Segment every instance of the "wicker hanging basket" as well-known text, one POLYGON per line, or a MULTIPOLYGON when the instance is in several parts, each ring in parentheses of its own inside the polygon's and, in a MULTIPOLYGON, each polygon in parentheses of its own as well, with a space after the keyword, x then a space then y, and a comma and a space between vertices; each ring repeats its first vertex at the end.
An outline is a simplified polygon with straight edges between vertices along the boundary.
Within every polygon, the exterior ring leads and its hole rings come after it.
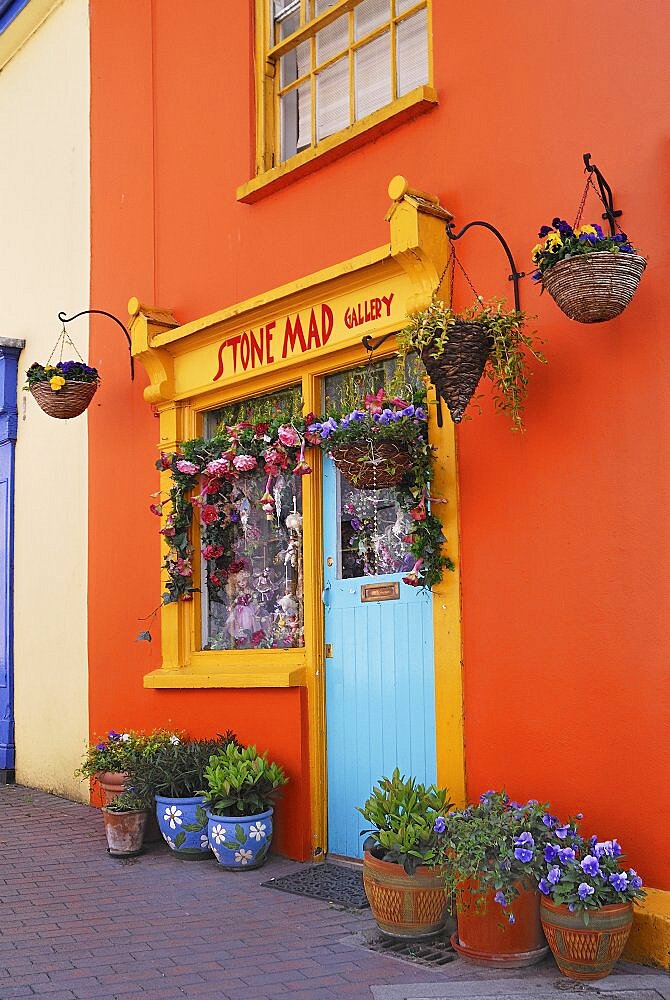
POLYGON ((411 469, 412 463, 409 452, 393 442, 380 442, 373 445, 369 441, 354 444, 338 446, 332 449, 331 455, 338 470, 355 488, 370 490, 395 487, 399 486, 411 469))
POLYGON ((53 391, 48 382, 41 382, 35 383, 30 386, 31 393, 42 410, 50 416, 59 419, 68 419, 79 415, 87 409, 98 387, 98 383, 94 381, 86 382, 67 381, 58 391, 53 391))
POLYGON ((544 272, 542 279, 543 286, 566 316, 575 321, 586 324, 608 321, 619 315, 628 305, 636 291, 647 262, 645 258, 636 254, 617 254, 607 251, 598 251, 562 260, 544 272))
POLYGON ((423 363, 438 393, 444 400, 455 424, 460 422, 480 380, 492 348, 492 336, 483 323, 458 320, 449 329, 449 340, 439 357, 433 357, 431 345, 424 348, 421 355, 423 363))

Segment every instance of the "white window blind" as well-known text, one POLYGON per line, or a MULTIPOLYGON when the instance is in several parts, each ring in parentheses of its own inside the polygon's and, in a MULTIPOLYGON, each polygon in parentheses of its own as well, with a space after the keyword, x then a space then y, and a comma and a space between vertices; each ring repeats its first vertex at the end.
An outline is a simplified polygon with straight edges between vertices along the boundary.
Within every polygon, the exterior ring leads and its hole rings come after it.
POLYGON ((390 31, 378 37, 355 51, 355 98, 356 120, 360 119, 392 101, 391 73, 390 31))
POLYGON ((397 95, 401 96, 428 82, 428 56, 427 13, 425 9, 398 23, 396 44, 397 54, 397 95))

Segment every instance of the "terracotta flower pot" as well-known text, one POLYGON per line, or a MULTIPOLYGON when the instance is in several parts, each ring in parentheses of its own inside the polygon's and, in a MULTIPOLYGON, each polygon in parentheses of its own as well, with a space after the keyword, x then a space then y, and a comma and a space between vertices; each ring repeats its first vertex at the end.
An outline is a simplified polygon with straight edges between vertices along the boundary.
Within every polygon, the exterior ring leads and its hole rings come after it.
POLYGON ((100 772, 95 776, 101 787, 103 795, 104 805, 109 804, 125 790, 128 775, 123 772, 100 772))
POLYGON ((483 898, 478 895, 476 883, 469 881, 457 890, 457 931, 451 938, 452 945, 461 956, 479 964, 495 967, 520 968, 535 964, 545 957, 548 951, 541 925, 539 909, 539 895, 535 888, 523 887, 511 905, 504 909, 494 900, 495 891, 489 890, 483 898), (514 923, 509 922, 510 912, 514 917, 514 923))
POLYGON ((583 914, 579 911, 572 913, 565 904, 559 905, 543 897, 540 910, 542 923, 549 945, 560 970, 566 977, 578 980, 597 980, 607 977, 622 953, 629 935, 633 919, 633 903, 616 903, 589 910, 589 922, 585 925, 583 914))
POLYGON ((103 806, 102 812, 110 855, 117 857, 129 857, 142 853, 144 832, 148 815, 146 810, 138 810, 122 812, 114 812, 103 806))
POLYGON ((388 936, 407 939, 417 939, 435 937, 444 927, 448 913, 448 903, 441 870, 420 865, 414 876, 408 876, 401 865, 377 859, 366 850, 363 863, 363 879, 365 891, 374 917, 381 931, 388 936))

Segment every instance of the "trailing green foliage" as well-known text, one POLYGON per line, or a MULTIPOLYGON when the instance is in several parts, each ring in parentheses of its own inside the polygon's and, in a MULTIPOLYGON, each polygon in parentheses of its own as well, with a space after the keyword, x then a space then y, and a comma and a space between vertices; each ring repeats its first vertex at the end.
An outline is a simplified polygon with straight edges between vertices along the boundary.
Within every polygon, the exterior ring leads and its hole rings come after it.
POLYGON ((111 802, 104 807, 109 811, 117 813, 136 811, 147 811, 151 806, 151 799, 133 790, 127 790, 118 796, 111 802))
POLYGON ((289 781, 279 764, 268 762, 266 754, 260 755, 255 746, 243 747, 231 742, 225 749, 212 757, 205 771, 205 790, 200 793, 205 796, 211 813, 221 816, 251 816, 267 811, 273 804, 281 789, 289 781))
POLYGON ((491 351, 483 373, 493 383, 493 397, 495 409, 509 415, 512 431, 524 431, 523 415, 530 374, 529 361, 531 357, 543 365, 547 362, 539 347, 540 341, 536 335, 524 332, 528 317, 525 313, 507 309, 505 299, 495 298, 486 301, 481 298, 459 314, 435 297, 428 307, 412 316, 408 325, 400 334, 399 339, 404 351, 427 351, 432 358, 442 357, 450 338, 451 332, 457 321, 482 324, 491 336, 491 351))
POLYGON ((368 835, 363 845, 364 849, 371 852, 376 858, 403 865, 407 874, 413 875, 420 864, 431 865, 437 861, 439 841, 435 829, 435 824, 439 817, 444 817, 453 805, 446 790, 420 784, 413 777, 407 778, 396 768, 390 778, 382 777, 363 807, 356 808, 373 827, 360 832, 368 835))

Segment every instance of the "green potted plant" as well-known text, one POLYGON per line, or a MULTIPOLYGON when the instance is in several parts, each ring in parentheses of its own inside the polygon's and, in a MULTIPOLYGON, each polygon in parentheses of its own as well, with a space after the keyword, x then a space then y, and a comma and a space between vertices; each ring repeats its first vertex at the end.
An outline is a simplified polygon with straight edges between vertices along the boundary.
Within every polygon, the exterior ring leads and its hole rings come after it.
POLYGON ((100 379, 98 371, 81 361, 60 361, 55 365, 34 363, 26 372, 27 383, 25 388, 29 390, 42 410, 50 416, 60 419, 67 419, 81 414, 89 405, 98 387, 100 379))
POLYGON ((214 739, 197 740, 175 737, 158 748, 155 752, 141 757, 133 769, 132 785, 151 802, 155 799, 155 813, 160 835, 177 858, 194 860, 210 858, 210 849, 207 834, 208 821, 205 806, 205 800, 201 790, 205 781, 205 773, 211 757, 217 755, 230 744, 238 744, 234 733, 230 731, 214 739))
POLYGON ((535 335, 526 332, 527 315, 523 312, 507 309, 504 299, 493 298, 486 301, 480 296, 470 308, 458 313, 435 296, 427 308, 413 314, 408 325, 400 334, 400 343, 404 351, 417 351, 438 393, 445 400, 454 423, 460 422, 483 374, 493 383, 495 409, 509 415, 512 430, 524 431, 523 415, 530 373, 529 358, 546 363, 535 335))
POLYGON ((561 843, 568 849, 576 835, 575 821, 562 824, 549 814, 547 805, 531 800, 524 804, 511 801, 505 792, 490 791, 483 794, 477 804, 450 814, 436 826, 440 839, 438 854, 442 867, 445 888, 456 904, 457 931, 452 937, 452 944, 459 954, 476 962, 497 967, 521 967, 534 964, 546 956, 547 948, 540 922, 538 883, 545 870, 545 847, 551 842, 561 843))
POLYGON ((89 744, 85 751, 81 765, 75 772, 75 776, 90 779, 101 787, 103 804, 108 804, 125 790, 129 770, 132 766, 138 753, 138 734, 127 732, 119 733, 112 729, 108 733, 106 738, 89 744))
POLYGON ((593 980, 606 978, 621 955, 629 935, 633 917, 633 900, 645 898, 641 878, 634 869, 624 870, 622 849, 616 839, 601 841, 595 835, 587 841, 581 838, 573 839, 568 851, 557 840, 547 845, 545 852, 546 869, 539 883, 541 896, 540 914, 545 935, 560 970, 568 979, 593 980))
POLYGON ((149 809, 149 800, 136 792, 128 790, 123 792, 102 808, 102 813, 108 845, 108 853, 115 857, 131 857, 143 852, 144 835, 149 809))
POLYGON ((448 901, 439 864, 439 838, 436 832, 452 805, 446 790, 420 784, 413 777, 407 778, 396 768, 390 778, 382 777, 363 807, 356 807, 371 827, 360 832, 367 835, 364 843, 363 882, 373 915, 381 931, 392 937, 417 939, 433 937, 444 928, 448 910, 448 901))
POLYGON ((209 844, 219 863, 226 869, 241 870, 260 867, 266 860, 273 834, 273 805, 282 787, 289 781, 279 764, 269 762, 265 754, 260 755, 254 746, 244 747, 232 742, 211 758, 205 773, 205 796, 207 807, 209 844))
POLYGON ((540 241, 533 249, 531 256, 536 269, 532 277, 545 288, 566 316, 580 323, 596 323, 613 319, 626 308, 636 291, 647 263, 646 259, 637 252, 625 233, 605 234, 599 224, 595 223, 572 227, 568 222, 557 217, 553 219, 551 226, 543 226, 538 233, 540 241))

